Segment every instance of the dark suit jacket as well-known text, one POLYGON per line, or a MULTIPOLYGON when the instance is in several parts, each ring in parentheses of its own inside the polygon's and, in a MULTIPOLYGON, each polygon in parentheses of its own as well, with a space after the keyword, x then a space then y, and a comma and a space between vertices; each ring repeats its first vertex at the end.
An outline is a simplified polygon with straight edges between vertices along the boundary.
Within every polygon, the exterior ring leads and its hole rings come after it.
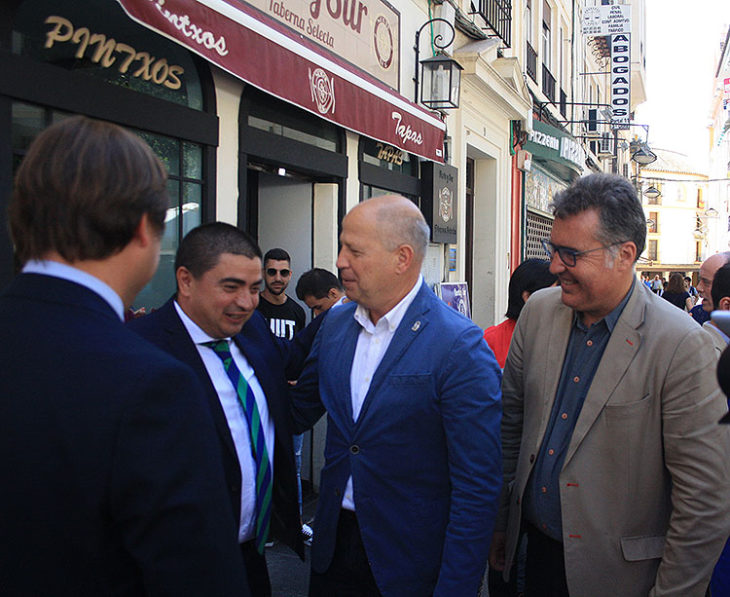
POLYGON ((496 500, 501 484, 501 459, 499 435, 501 413, 500 392, 501 371, 479 328, 441 301, 424 283, 409 307, 373 377, 357 421, 353 421, 350 376, 360 325, 352 318, 356 304, 346 304, 329 311, 294 392, 294 419, 301 429, 313 424, 326 409, 329 418, 312 556, 312 568, 323 573, 331 563, 335 547, 338 519, 346 483, 352 475, 356 512, 363 541, 378 588, 385 597, 459 596, 476 595, 484 570, 496 511, 496 500))
MULTIPOLYGON (((272 534, 283 540, 303 558, 304 550, 301 539, 296 476, 288 407, 288 389, 285 373, 285 363, 289 357, 288 344, 273 337, 263 316, 255 312, 234 340, 253 368, 266 396, 269 412, 275 427, 273 504, 272 517, 272 534)), ((129 327, 174 357, 192 367, 205 390, 208 408, 213 417, 221 446, 226 482, 234 515, 233 523, 237 532, 239 526, 242 479, 236 451, 223 409, 197 349, 179 317, 171 299, 164 306, 148 315, 128 322, 129 327)), ((247 479, 246 484, 255 482, 247 479)))
POLYGON ((231 507, 221 487, 223 474, 210 415, 199 403, 202 392, 192 371, 126 329, 108 304, 95 293, 75 283, 43 275, 21 273, 0 296, 0 470, 0 592, 4 595, 67 596, 90 595, 249 595, 235 535, 224 517, 210 515, 231 507))

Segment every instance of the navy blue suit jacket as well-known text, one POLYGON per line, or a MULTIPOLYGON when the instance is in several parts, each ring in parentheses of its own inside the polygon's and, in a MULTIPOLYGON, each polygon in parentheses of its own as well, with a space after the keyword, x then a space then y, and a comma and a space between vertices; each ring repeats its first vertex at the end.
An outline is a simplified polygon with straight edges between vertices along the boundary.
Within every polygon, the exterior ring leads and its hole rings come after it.
POLYGON ((313 424, 326 409, 328 426, 312 556, 312 569, 323 573, 330 565, 335 547, 337 523, 346 482, 352 475, 356 512, 363 541, 378 588, 385 597, 438 595, 444 597, 475 596, 484 571, 494 522, 502 472, 500 442, 501 400, 501 371, 479 328, 437 298, 424 283, 406 312, 372 380, 357 421, 353 421, 350 376, 360 325, 352 318, 357 305, 349 303, 328 312, 294 392, 293 413, 298 430, 313 424))
POLYGON ((74 596, 83 595, 248 595, 245 571, 228 518, 210 514, 231 508, 222 486, 223 474, 211 416, 200 404, 202 390, 191 370, 126 329, 108 304, 98 294, 70 281, 37 274, 20 274, 0 296, 0 426, 0 480, 0 592, 4 595, 74 596))
MULTIPOLYGON (((252 367, 265 394, 270 415, 275 427, 273 505, 272 516, 272 534, 284 541, 303 558, 304 550, 301 538, 301 528, 298 505, 298 493, 288 406, 289 401, 285 370, 291 344, 275 338, 271 333, 264 317, 257 310, 233 339, 252 367)), ((194 370, 205 390, 206 402, 214 420, 221 448, 227 486, 234 515, 232 522, 237 532, 239 527, 242 482, 240 466, 234 444, 222 406, 199 353, 176 311, 172 299, 159 309, 146 316, 127 322, 129 327, 172 356, 187 364, 194 370)), ((246 479, 245 483, 254 483, 253 479, 246 479)))

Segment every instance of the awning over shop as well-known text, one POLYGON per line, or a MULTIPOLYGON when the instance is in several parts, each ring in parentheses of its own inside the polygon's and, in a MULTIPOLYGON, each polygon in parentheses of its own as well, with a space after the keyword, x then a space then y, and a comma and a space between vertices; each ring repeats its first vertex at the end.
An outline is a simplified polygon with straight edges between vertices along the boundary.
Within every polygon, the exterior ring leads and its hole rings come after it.
POLYGON ((129 16, 149 28, 177 42, 237 77, 273 95, 348 129, 434 161, 443 162, 444 123, 432 113, 409 101, 379 82, 360 73, 347 63, 295 34, 242 2, 219 0, 118 0, 129 16))

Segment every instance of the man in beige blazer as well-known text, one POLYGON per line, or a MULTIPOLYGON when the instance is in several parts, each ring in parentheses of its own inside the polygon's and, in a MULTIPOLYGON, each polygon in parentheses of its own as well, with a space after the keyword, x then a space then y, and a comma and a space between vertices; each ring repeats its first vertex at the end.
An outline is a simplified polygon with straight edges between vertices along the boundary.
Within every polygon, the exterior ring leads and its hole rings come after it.
POLYGON ((504 457, 504 483, 502 501, 489 563, 508 575, 521 532, 528 532, 526 597, 704 596, 714 564, 730 531, 730 427, 716 424, 728 410, 715 378, 716 357, 707 333, 690 318, 637 282, 633 266, 644 248, 646 232, 645 216, 631 184, 624 178, 603 174, 584 177, 554 199, 554 222, 549 242, 544 243, 561 286, 536 292, 527 303, 517 324, 504 371, 502 436, 504 457))

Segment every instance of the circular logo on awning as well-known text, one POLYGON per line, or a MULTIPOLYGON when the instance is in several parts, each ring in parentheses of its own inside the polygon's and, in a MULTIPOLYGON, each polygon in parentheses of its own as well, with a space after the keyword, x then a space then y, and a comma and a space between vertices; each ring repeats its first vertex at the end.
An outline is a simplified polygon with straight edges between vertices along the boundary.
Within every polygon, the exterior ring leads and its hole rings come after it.
POLYGON ((326 114, 331 110, 334 115, 335 109, 334 80, 329 78, 323 69, 319 68, 309 72, 310 88, 313 101, 315 102, 318 110, 321 114, 326 114))
POLYGON ((394 53, 394 48, 393 35, 389 24, 385 17, 381 15, 376 19, 374 27, 374 47, 377 59, 380 65, 383 69, 388 69, 392 64, 394 53))

